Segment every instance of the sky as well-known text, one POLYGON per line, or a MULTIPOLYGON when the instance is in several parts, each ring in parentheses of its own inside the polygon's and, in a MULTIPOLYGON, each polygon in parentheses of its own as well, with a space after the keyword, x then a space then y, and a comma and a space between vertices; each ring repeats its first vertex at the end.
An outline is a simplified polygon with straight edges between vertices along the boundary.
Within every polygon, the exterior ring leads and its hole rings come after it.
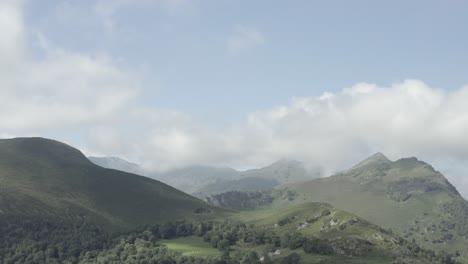
POLYGON ((77 147, 87 155, 116 156, 136 162, 151 170, 163 170, 197 164, 217 166, 229 166, 240 169, 264 166, 281 158, 297 159, 322 168, 324 176, 345 169, 375 152, 382 152, 392 159, 415 156, 430 163, 446 175, 462 194, 468 197, 468 54, 468 3, 464 1, 325 1, 169 0, 0 0, 0 137, 39 136, 56 139, 77 147))

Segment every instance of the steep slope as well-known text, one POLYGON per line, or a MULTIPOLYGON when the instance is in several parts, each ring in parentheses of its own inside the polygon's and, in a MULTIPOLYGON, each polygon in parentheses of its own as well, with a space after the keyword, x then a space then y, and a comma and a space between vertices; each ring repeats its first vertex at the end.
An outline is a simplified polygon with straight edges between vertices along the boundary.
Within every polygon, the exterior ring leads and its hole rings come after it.
POLYGON ((381 154, 377 154, 355 166, 349 170, 327 178, 317 179, 305 183, 288 185, 289 190, 298 192, 300 198, 296 201, 323 201, 328 202, 341 209, 347 210, 386 228, 390 228, 408 239, 414 239, 417 243, 426 247, 439 250, 467 252, 468 246, 468 204, 442 174, 434 170, 430 165, 415 158, 406 158, 392 162, 381 154))
POLYGON ((66 220, 86 219, 92 222, 109 224, 113 226, 128 227, 160 221, 194 217, 199 216, 201 212, 208 214, 216 214, 216 209, 199 200, 160 182, 144 177, 115 170, 105 169, 93 164, 79 151, 65 144, 56 141, 39 138, 19 138, 15 139, 0 140, 0 216, 6 218, 10 216, 28 218, 45 218, 66 220))

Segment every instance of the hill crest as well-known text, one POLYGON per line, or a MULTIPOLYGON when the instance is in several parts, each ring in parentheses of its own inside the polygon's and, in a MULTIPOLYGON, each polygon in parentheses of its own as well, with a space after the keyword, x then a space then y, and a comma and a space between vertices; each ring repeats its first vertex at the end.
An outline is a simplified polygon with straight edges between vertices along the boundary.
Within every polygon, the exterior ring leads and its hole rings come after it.
POLYGON ((292 184, 287 186, 290 190, 298 192, 299 197, 307 201, 322 201, 331 203, 336 207, 356 214, 386 228, 390 228, 407 238, 414 239, 419 243, 433 249, 441 249, 453 252, 457 250, 462 251, 468 246, 468 232, 463 230, 468 230, 468 204, 451 183, 439 172, 427 163, 414 157, 388 161, 377 155, 348 170, 326 178, 317 179, 299 184, 292 184))
POLYGON ((356 165, 352 167, 352 169, 376 164, 380 164, 391 163, 392 161, 387 158, 383 153, 379 152, 377 152, 364 160, 360 162, 356 165))
POLYGON ((41 217, 47 214, 53 218, 62 218, 73 219, 80 217, 95 219, 113 226, 132 226, 174 219, 190 218, 199 216, 196 212, 208 212, 215 213, 219 210, 196 198, 158 181, 146 177, 111 169, 105 169, 90 162, 79 150, 58 141, 40 138, 0 139, 0 181, 3 185, 0 189, 0 205, 3 215, 21 215, 27 218, 41 217))

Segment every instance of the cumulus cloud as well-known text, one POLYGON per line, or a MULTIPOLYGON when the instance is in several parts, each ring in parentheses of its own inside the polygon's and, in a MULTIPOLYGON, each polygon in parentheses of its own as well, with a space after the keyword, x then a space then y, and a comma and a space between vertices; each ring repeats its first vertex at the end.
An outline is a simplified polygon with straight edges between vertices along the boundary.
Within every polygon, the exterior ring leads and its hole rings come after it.
POLYGON ((232 34, 228 36, 227 41, 227 50, 229 54, 236 54, 243 51, 252 49, 265 43, 265 39, 262 33, 256 29, 251 27, 241 26, 237 26, 232 34))
POLYGON ((336 93, 325 93, 320 96, 294 98, 287 104, 263 111, 251 113, 244 124, 215 129, 199 125, 188 116, 175 112, 157 112, 135 113, 145 125, 144 129, 127 134, 124 138, 116 139, 117 142, 131 142, 131 146, 123 147, 121 153, 125 156, 125 150, 132 149, 146 168, 158 170, 197 164, 232 166, 238 168, 245 168, 263 166, 281 158, 291 158, 303 161, 312 166, 321 166, 324 176, 346 169, 377 151, 383 152, 393 159, 414 156, 433 164, 447 176, 464 195, 468 194, 468 182, 465 175, 468 171, 465 166, 459 165, 468 162, 468 141, 465 136, 468 129, 468 86, 451 92, 447 92, 433 88, 418 80, 406 80, 387 87, 366 83, 360 83, 336 93))
POLYGON ((294 98, 290 104, 267 111, 252 114, 249 118, 249 126, 261 129, 270 134, 273 142, 280 145, 291 154, 301 156, 307 160, 318 161, 322 164, 328 164, 333 169, 339 169, 374 151, 383 151, 393 158, 405 156, 417 156, 430 159, 443 155, 468 158, 467 141, 464 137, 464 131, 468 131, 468 105, 462 103, 468 96, 466 87, 450 93, 431 88, 420 81, 408 80, 388 87, 381 87, 371 84, 361 83, 335 94, 327 93, 319 97, 301 98, 294 98))
POLYGON ((464 160, 468 159, 468 143, 464 132, 468 131, 468 106, 464 103, 468 98, 468 86, 452 92, 445 92, 432 88, 418 80, 408 80, 388 87, 380 87, 374 84, 360 83, 336 93, 325 93, 321 96, 294 98, 288 104, 263 111, 251 113, 244 124, 214 129, 195 123, 189 116, 175 112, 164 112, 151 110, 133 113, 144 125, 129 134, 135 138, 120 141, 134 142, 133 150, 139 150, 146 164, 155 168, 162 167, 174 167, 195 164, 228 165, 238 167, 260 166, 281 158, 293 158, 323 166, 327 174, 345 168, 377 151, 382 151, 394 159, 406 156, 417 156, 430 161, 442 157, 455 157, 464 160))
POLYGON ((22 15, 19 9, 20 4, 19 1, 2 1, 0 4, 0 59, 1 57, 0 66, 0 71, 5 75, 11 74, 14 68, 18 67, 17 58, 23 53, 23 35, 22 15))
POLYGON ((0 130, 16 133, 59 127, 63 128, 84 126, 104 122, 117 116, 124 105, 127 105, 136 93, 135 85, 138 85, 138 77, 120 69, 116 66, 112 59, 105 56, 99 56, 75 53, 52 47, 45 37, 39 34, 39 41, 43 49, 42 60, 32 59, 29 51, 25 50, 24 44, 27 34, 21 15, 21 6, 18 1, 8 1, 0 3, 0 27, 2 31, 0 49, 0 89, 1 95, 0 100, 0 130))
MULTIPOLYGON (((359 83, 335 93, 324 93, 319 96, 293 98, 286 104, 249 114, 243 123, 215 128, 201 124, 184 113, 154 108, 145 108, 138 104, 140 79, 138 75, 121 68, 111 57, 73 52, 56 47, 39 34, 43 54, 39 59, 31 57, 24 44, 28 35, 22 17, 20 1, 0 1, 0 8, 0 103, 0 137, 8 137, 15 135, 41 135, 43 131, 80 130, 88 134, 84 146, 87 152, 126 157, 133 161, 140 161, 147 169, 160 170, 196 164, 229 166, 243 168, 263 166, 281 158, 297 159, 323 168, 324 175, 345 169, 374 152, 380 151, 395 159, 408 156, 415 156, 434 164, 451 179, 464 194, 468 194, 467 167, 462 165, 468 162, 468 103, 468 86, 452 91, 445 91, 431 87, 419 80, 406 80, 386 87, 368 83, 359 83)), ((237 52, 263 44, 265 39, 258 31, 239 27, 227 43, 231 52, 237 52)))

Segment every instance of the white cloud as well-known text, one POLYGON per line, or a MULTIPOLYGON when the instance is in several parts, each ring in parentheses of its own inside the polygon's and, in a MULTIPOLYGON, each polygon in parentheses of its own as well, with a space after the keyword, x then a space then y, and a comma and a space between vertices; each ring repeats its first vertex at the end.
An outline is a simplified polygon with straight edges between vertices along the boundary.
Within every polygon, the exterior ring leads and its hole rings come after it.
POLYGON ((428 162, 433 163, 451 179, 463 193, 468 194, 468 181, 461 176, 464 166, 459 166, 454 170, 453 162, 439 162, 443 160, 455 160, 460 164, 468 162, 468 140, 465 135, 468 129, 468 86, 451 92, 446 92, 432 88, 418 80, 408 80, 388 87, 381 87, 374 84, 360 83, 336 93, 328 93, 315 97, 293 98, 289 104, 276 107, 269 110, 251 113, 243 125, 215 129, 199 125, 187 116, 176 112, 167 112, 147 111, 144 116, 141 112, 136 114, 144 125, 144 129, 133 131, 114 141, 131 142, 131 146, 123 147, 120 152, 125 156, 125 151, 131 149, 148 168, 157 169, 164 169, 195 164, 224 165, 240 168, 262 166, 284 157, 302 160, 313 165, 321 165, 326 175, 349 167, 377 151, 385 152, 390 158, 397 159, 402 157, 415 156, 428 162))
POLYGON ((262 33, 254 28, 242 26, 237 26, 232 34, 228 36, 227 41, 227 50, 229 54, 234 54, 255 48, 255 47, 263 45, 265 43, 265 39, 262 33))
POLYGON ((42 129, 75 127, 90 125, 111 120, 117 116, 122 107, 129 103, 136 92, 135 85, 138 86, 138 77, 122 70, 117 67, 111 58, 69 52, 53 47, 47 42, 45 37, 39 34, 44 54, 44 59, 36 60, 29 57, 29 51, 23 49, 27 33, 21 18, 21 6, 14 1, 0 3, 0 28, 2 32, 0 44, 0 91, 0 131, 14 134, 31 131, 37 131, 42 129))
MULTIPOLYGON (((146 167, 154 169, 165 169, 195 164, 224 165, 240 168, 262 166, 281 158, 299 159, 312 164, 322 165, 326 174, 346 168, 376 151, 382 151, 394 159, 407 156, 415 156, 437 165, 464 193, 468 194, 467 166, 454 166, 468 162, 468 103, 468 86, 454 91, 444 91, 432 88, 420 81, 408 80, 386 87, 365 83, 360 83, 336 93, 325 93, 320 96, 293 98, 288 104, 249 114, 245 123, 221 128, 214 128, 197 123, 189 115, 175 111, 164 111, 144 108, 138 104, 140 76, 119 67, 112 58, 104 56, 76 53, 57 48, 39 33, 39 41, 44 53, 40 60, 31 58, 24 44, 27 31, 23 23, 19 1, 1 1, 0 7, 0 136, 42 134, 41 131, 62 132, 69 129, 88 132, 88 141, 83 144, 88 152, 122 156, 141 161, 146 167)), ((263 35, 252 29, 238 28, 228 42, 230 52, 239 52, 264 43, 263 35)))
POLYGON ((11 73, 14 68, 18 67, 17 62, 17 58, 23 53, 23 37, 22 33, 23 29, 22 19, 22 15, 19 9, 21 4, 20 1, 2 1, 0 4, 0 59, 1 57, 0 66, 0 74, 7 75, 11 73))
POLYGON ((146 155, 151 156, 150 161, 158 161, 156 166, 179 166, 197 163, 242 166, 258 166, 285 157, 295 158, 319 164, 327 164, 328 171, 345 168, 375 151, 383 151, 393 158, 413 155, 431 159, 442 156, 453 156, 468 159, 468 141, 463 133, 468 130, 468 108, 463 102, 468 99, 468 87, 450 93, 446 93, 429 87, 420 81, 409 80, 387 87, 380 87, 371 84, 361 83, 337 93, 326 93, 317 97, 295 98, 287 105, 279 106, 270 110, 251 113, 244 125, 217 129, 211 129, 193 122, 189 116, 174 112, 147 111, 133 112, 144 125, 144 133, 132 132, 139 135, 132 141, 141 142, 140 150, 146 155))

